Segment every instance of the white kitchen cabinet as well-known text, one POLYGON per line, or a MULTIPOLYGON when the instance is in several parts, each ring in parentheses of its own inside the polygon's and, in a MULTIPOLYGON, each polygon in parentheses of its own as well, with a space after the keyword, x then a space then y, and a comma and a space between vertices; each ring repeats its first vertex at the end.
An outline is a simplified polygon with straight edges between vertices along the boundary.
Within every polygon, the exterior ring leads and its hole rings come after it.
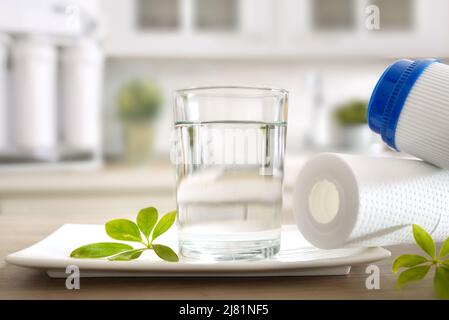
POLYGON ((135 25, 142 30, 154 31, 159 30, 159 31, 166 30, 176 30, 180 28, 181 22, 180 0, 137 0, 135 8, 135 25), (153 9, 157 7, 157 11, 153 9))
POLYGON ((281 18, 279 27, 283 45, 287 51, 296 51, 300 56, 315 57, 341 57, 345 58, 358 57, 380 58, 429 56, 444 57, 449 55, 449 43, 448 39, 449 27, 449 2, 442 0, 314 0, 281 0, 279 5, 281 18), (374 28, 372 23, 378 7, 379 28, 374 28))
POLYGON ((263 49, 268 49, 275 32, 274 19, 272 13, 275 3, 271 0, 170 0, 166 3, 160 0, 135 0, 131 1, 113 0, 106 0, 101 3, 104 11, 107 33, 107 39, 105 45, 106 54, 111 57, 180 57, 184 58, 205 56, 210 57, 224 57, 234 55, 244 55, 263 49), (141 10, 150 12, 153 7, 152 13, 146 13, 141 10))
POLYGON ((440 57, 449 57, 449 2, 445 0, 165 0, 135 0, 131 1, 113 0, 103 0, 102 5, 108 30, 108 36, 105 45, 107 56, 121 58, 144 57, 165 58, 250 58, 254 57, 291 58, 334 58, 339 57, 350 58, 354 57, 385 58, 404 56, 414 57, 430 55, 440 57), (366 28, 374 12, 373 5, 380 9, 380 30, 366 28))

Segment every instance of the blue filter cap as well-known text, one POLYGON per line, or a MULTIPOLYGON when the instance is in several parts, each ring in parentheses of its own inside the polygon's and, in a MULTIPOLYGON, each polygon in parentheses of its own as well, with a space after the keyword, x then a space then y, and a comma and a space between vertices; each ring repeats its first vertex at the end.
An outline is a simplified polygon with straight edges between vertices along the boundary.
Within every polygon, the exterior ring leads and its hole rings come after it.
POLYGON ((370 129, 375 132, 381 135, 383 140, 392 148, 397 149, 395 143, 395 133, 398 120, 404 104, 408 95, 416 81, 427 67, 438 60, 434 59, 410 60, 402 59, 396 61, 387 68, 379 79, 371 96, 368 107, 368 112, 367 116, 370 129))

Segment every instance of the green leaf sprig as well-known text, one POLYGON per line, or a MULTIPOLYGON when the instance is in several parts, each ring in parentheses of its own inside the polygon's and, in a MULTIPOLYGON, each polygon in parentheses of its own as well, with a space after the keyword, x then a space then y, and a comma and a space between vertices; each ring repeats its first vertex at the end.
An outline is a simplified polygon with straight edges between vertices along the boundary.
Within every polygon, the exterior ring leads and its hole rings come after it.
POLYGON ((112 261, 127 261, 139 258, 145 250, 153 250, 163 260, 171 262, 179 262, 178 256, 170 247, 160 244, 154 244, 153 242, 170 228, 176 220, 176 210, 165 214, 158 222, 158 212, 156 208, 152 207, 148 207, 140 210, 137 216, 136 223, 127 219, 115 219, 110 221, 105 224, 106 233, 112 238, 116 240, 136 242, 140 243, 145 247, 135 248, 127 244, 112 242, 102 242, 89 244, 79 247, 71 252, 70 257, 77 258, 107 258, 112 261))
POLYGON ((400 273, 397 281, 397 285, 400 289, 407 283, 424 279, 432 267, 435 267, 434 284, 434 289, 437 296, 442 299, 449 299, 449 238, 445 240, 440 249, 438 255, 436 253, 436 248, 435 243, 431 236, 422 228, 414 223, 413 228, 413 235, 417 244, 429 257, 413 254, 406 254, 398 256, 393 262, 392 271, 396 274, 401 267, 406 269, 400 273))

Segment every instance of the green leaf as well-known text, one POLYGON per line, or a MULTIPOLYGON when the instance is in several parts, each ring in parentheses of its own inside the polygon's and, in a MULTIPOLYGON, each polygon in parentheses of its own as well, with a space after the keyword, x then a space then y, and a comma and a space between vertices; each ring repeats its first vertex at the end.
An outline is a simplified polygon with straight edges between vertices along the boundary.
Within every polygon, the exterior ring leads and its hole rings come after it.
POLYGON ((119 254, 109 258, 108 259, 112 261, 127 261, 136 259, 140 257, 142 253, 146 248, 142 248, 144 249, 136 249, 127 251, 120 253, 119 254))
POLYGON ((429 261, 424 257, 419 255, 411 254, 405 254, 399 256, 394 260, 392 268, 393 273, 397 273, 398 269, 404 267, 413 267, 426 262, 429 261))
POLYGON ((145 236, 148 241, 148 239, 157 221, 158 217, 158 213, 157 209, 153 207, 148 207, 150 208, 145 208, 139 211, 137 218, 137 224, 140 229, 145 236))
POLYGON ((114 255, 128 250, 133 249, 130 245, 120 243, 106 242, 99 243, 94 243, 82 246, 78 248, 71 252, 70 257, 77 258, 102 258, 114 255))
POLYGON ((431 265, 428 266, 421 266, 413 267, 402 272, 400 274, 397 281, 397 285, 400 289, 401 288, 407 283, 413 281, 417 281, 423 279, 427 274, 430 269, 431 265))
POLYGON ((449 259, 447 259, 441 262, 441 266, 447 269, 449 269, 449 259))
POLYGON ((133 222, 127 219, 115 219, 106 223, 105 228, 108 235, 113 239, 127 241, 142 242, 141 234, 137 225, 133 222))
POLYGON ((178 256, 177 255, 170 247, 159 244, 153 244, 152 247, 156 254, 162 259, 169 262, 178 262, 179 260, 178 256))
POLYGON ((152 241, 167 231, 173 224, 176 218, 176 211, 174 211, 166 214, 160 219, 155 228, 152 235, 152 241))
POLYGON ((439 253, 439 257, 441 258, 445 256, 449 255, 449 238, 447 238, 442 245, 442 247, 440 249, 439 253))
POLYGON ((437 297, 441 299, 449 299, 449 269, 448 269, 441 267, 437 267, 435 272, 434 281, 434 287, 437 297))
POLYGON ((413 228, 413 233, 416 243, 428 254, 433 258, 435 258, 436 249, 435 244, 433 240, 429 234, 422 228, 414 223, 413 228))

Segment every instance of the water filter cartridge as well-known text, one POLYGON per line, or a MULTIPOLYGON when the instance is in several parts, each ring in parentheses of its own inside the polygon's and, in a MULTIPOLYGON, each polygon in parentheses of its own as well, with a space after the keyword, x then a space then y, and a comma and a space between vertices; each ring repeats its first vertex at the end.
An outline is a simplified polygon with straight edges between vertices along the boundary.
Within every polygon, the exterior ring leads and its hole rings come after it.
POLYGON ((74 148, 86 150, 95 152, 99 149, 101 140, 100 113, 103 57, 102 53, 98 45, 92 40, 85 39, 65 48, 62 52, 62 98, 63 120, 63 129, 64 141, 67 146, 74 148))
POLYGON ((8 147, 8 116, 7 97, 6 92, 7 94, 7 58, 8 50, 7 46, 8 42, 6 35, 0 34, 0 151, 8 147))
POLYGON ((440 168, 420 160, 410 159, 401 159, 397 157, 381 157, 328 153, 321 153, 311 158, 305 163, 297 177, 293 195, 293 210, 298 228, 306 240, 318 248, 333 249, 341 247, 374 246, 390 245, 404 243, 409 244, 414 243, 411 225, 418 224, 430 233, 435 241, 441 242, 448 238, 449 222, 449 171, 440 168))
POLYGON ((38 37, 24 37, 16 41, 12 49, 13 66, 14 88, 15 118, 15 136, 17 148, 23 150, 32 152, 51 151, 57 147, 57 120, 56 97, 56 81, 57 53, 55 48, 51 42, 46 39, 38 37))
POLYGON ((368 108, 368 122, 371 129, 382 136, 383 140, 391 147, 399 151, 403 151, 442 168, 449 169, 449 66, 434 59, 426 59, 414 61, 403 59, 395 62, 387 68, 379 80, 372 94, 368 108))

